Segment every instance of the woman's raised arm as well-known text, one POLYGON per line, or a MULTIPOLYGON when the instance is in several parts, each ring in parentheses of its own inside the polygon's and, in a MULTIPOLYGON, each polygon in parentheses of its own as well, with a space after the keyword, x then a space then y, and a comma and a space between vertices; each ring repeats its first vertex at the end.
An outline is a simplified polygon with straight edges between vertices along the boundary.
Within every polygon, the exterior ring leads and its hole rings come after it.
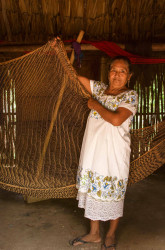
POLYGON ((81 83, 87 91, 91 94, 92 94, 90 86, 90 80, 88 78, 81 76, 78 75, 78 78, 81 83))

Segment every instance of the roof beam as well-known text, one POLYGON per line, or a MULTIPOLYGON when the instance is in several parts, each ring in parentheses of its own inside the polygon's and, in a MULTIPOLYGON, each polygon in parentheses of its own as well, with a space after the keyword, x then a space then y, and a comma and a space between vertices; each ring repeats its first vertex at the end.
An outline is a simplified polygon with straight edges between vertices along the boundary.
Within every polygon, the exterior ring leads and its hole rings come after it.
MULTIPOLYGON (((5 45, 4 43, 2 44, 0 44, 0 52, 3 53, 14 53, 18 52, 23 53, 30 52, 42 46, 44 44, 33 44, 35 45, 29 44, 30 45, 18 44, 10 43, 5 45)), ((157 52, 165 51, 165 44, 158 44, 154 43, 153 45, 152 43, 152 51, 157 52)), ((96 47, 89 44, 81 44, 81 50, 84 51, 96 51, 100 50, 96 48, 96 47)), ((67 52, 72 51, 73 49, 71 44, 65 44, 65 48, 67 52)), ((117 44, 120 48, 125 49, 125 45, 123 44, 117 44)))

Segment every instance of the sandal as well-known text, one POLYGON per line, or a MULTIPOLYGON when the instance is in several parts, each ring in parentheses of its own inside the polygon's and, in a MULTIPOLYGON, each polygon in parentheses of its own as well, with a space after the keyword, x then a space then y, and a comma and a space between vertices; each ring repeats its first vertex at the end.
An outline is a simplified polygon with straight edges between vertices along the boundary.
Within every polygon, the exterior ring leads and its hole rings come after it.
MULTIPOLYGON (((83 235, 82 237, 78 237, 74 239, 69 241, 69 244, 72 246, 74 246, 75 243, 79 242, 83 244, 90 243, 92 243, 84 240, 82 240, 83 235)), ((79 245, 81 245, 80 243, 79 245)))
POLYGON ((105 249, 109 249, 114 248, 116 250, 116 244, 112 244, 108 246, 106 246, 105 242, 103 245, 105 249))
POLYGON ((75 238, 75 239, 69 241, 69 243, 71 246, 75 246, 75 243, 80 242, 81 244, 76 245, 76 246, 89 243, 100 243, 101 242, 101 238, 100 241, 86 241, 82 239, 85 235, 83 235, 83 236, 75 238))

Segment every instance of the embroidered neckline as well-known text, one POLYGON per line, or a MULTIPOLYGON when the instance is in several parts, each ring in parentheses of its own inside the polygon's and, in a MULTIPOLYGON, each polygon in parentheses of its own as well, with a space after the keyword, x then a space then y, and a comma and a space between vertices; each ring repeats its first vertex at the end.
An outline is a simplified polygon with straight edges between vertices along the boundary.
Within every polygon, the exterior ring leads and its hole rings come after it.
POLYGON ((120 93, 116 95, 109 94, 105 94, 105 91, 107 88, 102 92, 103 97, 104 96, 110 97, 108 96, 116 97, 121 95, 125 93, 130 93, 128 92, 133 91, 135 90, 127 89, 127 90, 120 93))

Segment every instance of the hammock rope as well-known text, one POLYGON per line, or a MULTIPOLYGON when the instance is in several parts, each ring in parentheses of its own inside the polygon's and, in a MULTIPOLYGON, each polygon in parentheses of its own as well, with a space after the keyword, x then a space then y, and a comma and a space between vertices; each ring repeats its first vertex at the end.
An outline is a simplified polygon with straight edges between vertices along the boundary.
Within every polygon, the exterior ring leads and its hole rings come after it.
MULTIPOLYGON (((89 111, 87 107, 87 100, 89 95, 86 91, 80 84, 78 80, 77 75, 68 58, 62 41, 58 40, 55 44, 53 40, 40 48, 19 58, 0 64, 0 161, 0 187, 7 190, 17 192, 29 196, 47 198, 67 198, 76 196, 75 182, 78 164, 81 145, 87 118, 89 111)), ((145 178, 165 163, 165 120, 155 125, 141 129, 132 130, 132 149, 129 182, 130 185, 139 181, 145 178)))

